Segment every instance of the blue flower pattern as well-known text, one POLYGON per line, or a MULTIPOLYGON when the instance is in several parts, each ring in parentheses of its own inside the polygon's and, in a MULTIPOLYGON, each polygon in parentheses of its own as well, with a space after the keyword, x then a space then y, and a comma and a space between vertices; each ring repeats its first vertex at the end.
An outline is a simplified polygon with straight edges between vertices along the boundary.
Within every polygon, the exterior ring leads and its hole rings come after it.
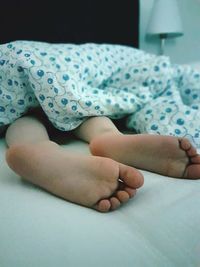
POLYGON ((190 67, 172 64, 168 57, 152 55, 137 49, 125 46, 93 43, 77 45, 73 44, 51 44, 42 42, 24 41, 16 41, 0 46, 0 126, 10 124, 25 114, 30 108, 41 106, 54 126, 63 131, 68 131, 77 127, 90 116, 107 116, 113 119, 125 118, 127 127, 139 133, 162 134, 189 138, 196 147, 200 148, 200 72, 190 67))

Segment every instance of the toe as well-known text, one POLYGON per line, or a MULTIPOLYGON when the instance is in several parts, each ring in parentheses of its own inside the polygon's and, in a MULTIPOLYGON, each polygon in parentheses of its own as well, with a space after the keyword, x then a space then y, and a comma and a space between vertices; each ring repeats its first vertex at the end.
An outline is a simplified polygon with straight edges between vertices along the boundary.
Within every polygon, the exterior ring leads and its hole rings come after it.
POLYGON ((200 164, 200 155, 196 155, 190 158, 190 162, 194 164, 200 164))
POLYGON ((127 202, 130 198, 128 193, 125 191, 117 191, 116 194, 117 199, 122 203, 123 203, 127 202))
POLYGON ((186 151, 190 149, 191 148, 191 144, 189 140, 185 138, 181 138, 180 137, 179 142, 181 149, 182 149, 186 151))
POLYGON ((189 140, 185 138, 181 138, 183 139, 179 139, 180 147, 182 150, 186 151, 187 155, 190 157, 197 155, 197 151, 195 147, 193 147, 189 140))
POLYGON ((131 198, 135 196, 137 191, 135 190, 137 189, 133 189, 129 187, 125 187, 124 189, 128 194, 130 199, 131 198))
POLYGON ((142 174, 136 169, 123 164, 121 164, 119 165, 120 169, 119 172, 120 178, 124 183, 127 186, 131 188, 138 188, 142 186, 144 182, 144 179, 142 174))
POLYGON ((110 201, 111 205, 111 210, 115 210, 115 209, 119 208, 119 207, 121 204, 119 200, 118 201, 117 197, 111 197, 110 201))
POLYGON ((184 174, 184 178, 191 179, 199 179, 200 177, 200 164, 193 164, 189 165, 186 169, 186 170, 184 174))
POLYGON ((110 210, 111 206, 111 204, 109 200, 105 199, 101 200, 93 207, 98 211, 103 212, 108 212, 110 210))
POLYGON ((192 145, 191 147, 188 151, 187 149, 187 155, 190 157, 192 157, 198 154, 197 153, 196 147, 195 149, 192 145))
POLYGON ((119 181, 118 191, 126 191, 128 194, 130 199, 131 198, 136 194, 136 189, 126 186, 124 183, 119 181))

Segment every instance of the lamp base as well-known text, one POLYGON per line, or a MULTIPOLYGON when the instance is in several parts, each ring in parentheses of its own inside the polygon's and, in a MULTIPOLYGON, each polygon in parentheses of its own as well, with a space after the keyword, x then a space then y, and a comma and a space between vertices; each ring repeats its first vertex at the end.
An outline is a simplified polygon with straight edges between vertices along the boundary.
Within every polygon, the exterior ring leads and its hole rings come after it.
POLYGON ((165 51, 165 43, 167 36, 167 34, 160 34, 160 55, 164 55, 164 51, 165 53, 164 49, 165 51))

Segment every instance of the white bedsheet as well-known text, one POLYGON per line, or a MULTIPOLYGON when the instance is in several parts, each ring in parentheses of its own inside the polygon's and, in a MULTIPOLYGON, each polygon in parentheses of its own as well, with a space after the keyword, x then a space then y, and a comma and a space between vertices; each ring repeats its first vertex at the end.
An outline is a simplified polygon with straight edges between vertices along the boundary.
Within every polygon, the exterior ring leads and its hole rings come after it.
MULTIPOLYGON (((133 267, 161 267, 190 267, 200 267, 200 180, 194 181, 174 179, 143 171, 145 178, 145 184, 138 192, 137 196, 117 211, 104 214, 99 213, 93 210, 70 203, 51 195, 32 185, 22 181, 19 177, 10 170, 4 160, 4 156, 6 148, 4 140, 0 139, 0 160, 1 164, 0 173, 0 267, 56 267, 80 267, 90 267, 96 266, 103 267, 133 267)), ((82 142, 75 141, 64 147, 82 153, 89 153, 87 145, 82 142)))

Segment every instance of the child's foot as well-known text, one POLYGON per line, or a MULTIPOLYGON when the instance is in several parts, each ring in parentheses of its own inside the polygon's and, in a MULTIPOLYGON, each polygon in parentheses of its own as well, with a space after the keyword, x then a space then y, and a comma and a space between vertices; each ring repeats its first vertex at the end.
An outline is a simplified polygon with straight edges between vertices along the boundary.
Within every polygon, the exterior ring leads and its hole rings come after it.
POLYGON ((184 138, 180 139, 175 137, 169 136, 153 135, 149 134, 127 135, 108 133, 94 138, 90 144, 90 148, 93 155, 108 157, 125 164, 164 175, 174 177, 196 179, 200 178, 200 156, 188 140, 184 138))
POLYGON ((90 207, 102 212, 106 212, 110 210, 114 210, 135 195, 136 191, 143 183, 143 176, 139 171, 133 168, 114 161, 114 160, 106 158, 91 156, 74 155, 52 142, 49 141, 37 144, 28 144, 11 147, 7 152, 7 161, 9 166, 18 174, 25 179, 60 197, 75 203, 85 206, 90 207))

